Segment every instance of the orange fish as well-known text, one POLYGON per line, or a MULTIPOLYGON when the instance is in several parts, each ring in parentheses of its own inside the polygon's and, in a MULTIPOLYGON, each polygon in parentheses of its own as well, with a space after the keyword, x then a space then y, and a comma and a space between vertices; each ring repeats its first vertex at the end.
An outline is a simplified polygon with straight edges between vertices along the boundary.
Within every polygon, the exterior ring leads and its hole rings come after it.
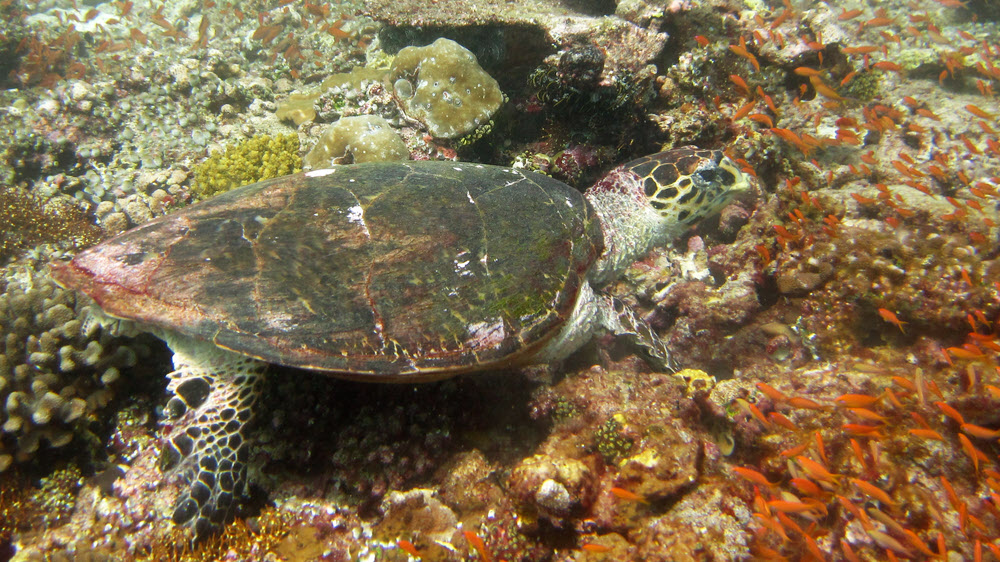
POLYGON ((870 483, 856 478, 850 478, 849 480, 860 490, 866 495, 875 499, 884 504, 891 506, 895 505, 895 503, 885 491, 870 483))
POLYGON ((975 105, 970 104, 965 106, 965 109, 970 113, 978 117, 985 119, 993 119, 993 115, 989 113, 975 105))
POLYGON ((984 453, 975 447, 964 433, 959 433, 958 437, 963 449, 972 460, 976 474, 979 472, 979 460, 989 460, 984 453))
POLYGON ((873 64, 872 66, 877 69, 887 71, 900 72, 904 69, 898 64, 890 61, 881 61, 873 64))
POLYGON ((797 75, 805 77, 813 76, 817 76, 821 75, 821 71, 810 67, 801 66, 794 69, 793 72, 797 75))
POLYGON ((800 428, 786 416, 778 412, 769 412, 768 419, 774 424, 789 430, 792 431, 799 431, 800 428))
POLYGON ((757 389, 769 397, 774 401, 781 402, 787 399, 786 395, 769 385, 765 383, 761 382, 757 382, 755 385, 757 389))
POLYGON ((895 325, 899 328, 901 332, 905 334, 905 330, 903 328, 903 324, 908 323, 900 320, 899 320, 895 313, 887 309, 883 308, 879 308, 878 313, 884 320, 891 323, 895 325))
POLYGON ((777 484, 768 481, 765 475, 755 470, 743 467, 734 466, 730 468, 736 474, 749 481, 769 488, 774 486, 777 484))
POLYGON ((463 534, 468 542, 469 542, 478 553, 481 559, 485 562, 492 562, 492 557, 489 553, 482 539, 475 533, 471 531, 463 531, 463 534))
POLYGON ((845 99, 837 93, 834 89, 827 85, 817 76, 809 76, 809 80, 816 92, 823 96, 832 100, 839 101, 845 99))
POLYGON ((649 503, 644 497, 640 495, 620 487, 613 487, 609 490, 613 495, 621 499, 647 504, 649 503))
POLYGON ((843 9, 842 13, 838 15, 838 21, 846 21, 857 17, 861 15, 863 11, 859 9, 849 10, 843 9))
POLYGON ((839 476, 829 472, 823 465, 806 457, 799 455, 795 459, 800 466, 814 479, 831 483, 837 483, 839 476))
POLYGON ((418 559, 421 559, 423 555, 415 546, 412 542, 404 539, 397 540, 397 546, 402 550, 406 552, 410 555, 418 559))
POLYGON ((606 553, 612 550, 610 547, 603 545, 592 543, 582 543, 580 549, 588 552, 599 553, 606 553))
POLYGON ((965 421, 961 413, 951 406, 946 403, 942 401, 937 401, 932 403, 937 407, 946 415, 955 421, 960 425, 965 424, 965 421))
POLYGON ((834 399, 834 401, 849 408, 862 408, 870 406, 881 399, 880 395, 879 397, 861 394, 844 394, 834 399))
POLYGON ((990 429, 976 425, 965 423, 966 424, 961 424, 960 429, 965 433, 971 436, 983 439, 995 439, 1000 436, 1000 431, 990 429))
POLYGON ((812 400, 801 397, 790 397, 787 401, 788 405, 795 408, 815 410, 820 410, 825 409, 824 406, 812 400))
POLYGON ((850 47, 845 47, 840 50, 845 54, 870 54, 878 51, 881 49, 877 46, 871 45, 866 46, 850 47))

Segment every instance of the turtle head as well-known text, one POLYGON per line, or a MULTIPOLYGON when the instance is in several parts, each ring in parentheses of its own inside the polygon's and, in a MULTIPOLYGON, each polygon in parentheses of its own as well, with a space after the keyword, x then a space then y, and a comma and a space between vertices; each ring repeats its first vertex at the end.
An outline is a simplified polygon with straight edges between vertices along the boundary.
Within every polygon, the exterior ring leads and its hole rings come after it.
POLYGON ((649 204, 665 221, 678 226, 687 227, 721 210, 737 195, 751 190, 751 178, 739 169, 735 163, 720 150, 708 150, 688 146, 650 155, 625 164, 623 168, 635 175, 649 204))
POLYGON ((737 195, 752 190, 752 180, 719 150, 706 150, 693 147, 681 147, 644 157, 624 164, 612 170, 587 191, 587 197, 598 213, 605 239, 605 251, 591 273, 591 280, 599 285, 618 275, 629 264, 643 256, 653 247, 666 243, 700 220, 720 211, 737 195))

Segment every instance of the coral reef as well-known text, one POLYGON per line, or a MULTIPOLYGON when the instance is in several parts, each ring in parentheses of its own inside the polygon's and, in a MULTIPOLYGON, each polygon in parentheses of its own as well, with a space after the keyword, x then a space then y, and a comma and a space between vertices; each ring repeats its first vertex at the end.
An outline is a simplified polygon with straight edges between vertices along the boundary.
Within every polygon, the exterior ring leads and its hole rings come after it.
POLYGON ((0 325, 5 336, 0 368, 0 559, 33 560, 523 560, 915 560, 1000 558, 1000 472, 996 460, 1000 297, 997 60, 1000 12, 991 0, 896 0, 813 4, 724 0, 521 1, 486 0, 204 3, 17 1, 0 3, 0 130, 8 141, 0 158, 0 325), (257 426, 262 444, 251 453, 252 496, 229 525, 194 545, 171 528, 168 495, 178 491, 158 470, 159 419, 167 360, 151 340, 124 339, 89 320, 84 303, 49 281, 43 263, 227 187, 257 179, 220 160, 226 149, 263 134, 282 145, 283 163, 302 146, 318 143, 330 123, 355 116, 381 117, 414 159, 459 159, 536 169, 582 188, 615 164, 667 146, 723 148, 760 182, 760 191, 640 261, 608 290, 650 321, 685 370, 676 375, 649 372, 627 348, 603 337, 549 369, 498 372, 418 386, 366 386, 276 366, 265 380, 257 426), (511 99, 492 115, 493 131, 474 144, 437 136, 400 101, 417 97, 418 81, 386 79, 396 51, 426 47, 441 36, 463 43, 511 99))
POLYGON ((375 115, 344 117, 327 128, 317 143, 302 159, 303 165, 315 169, 341 164, 401 160, 409 159, 409 152, 404 142, 383 118, 375 115))
POLYGON ((295 134, 275 136, 259 135, 237 145, 228 147, 224 152, 214 154, 194 169, 195 178, 192 192, 201 200, 240 186, 301 171, 302 161, 299 155, 299 141, 295 134))
POLYGON ((423 123, 433 137, 449 139, 465 136, 490 123, 490 119, 504 101, 504 95, 496 81, 480 67, 474 55, 467 49, 453 41, 442 38, 425 47, 408 47, 401 50, 394 59, 387 80, 391 83, 394 95, 406 115, 423 123))

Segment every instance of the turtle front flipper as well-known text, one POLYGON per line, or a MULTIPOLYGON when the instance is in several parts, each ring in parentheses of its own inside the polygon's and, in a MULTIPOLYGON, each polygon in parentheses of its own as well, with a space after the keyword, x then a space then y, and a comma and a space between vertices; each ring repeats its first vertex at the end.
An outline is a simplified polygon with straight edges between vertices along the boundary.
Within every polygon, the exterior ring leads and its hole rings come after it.
POLYGON ((598 300, 598 307, 601 323, 605 329, 617 336, 624 338, 636 347, 646 361, 654 368, 661 371, 672 372, 677 371, 678 367, 672 358, 669 349, 647 322, 640 317, 624 302, 617 298, 607 295, 599 295, 598 300))
POLYGON ((259 381, 267 364, 245 356, 223 350, 215 345, 170 333, 161 334, 173 351, 174 371, 169 374, 168 390, 174 395, 166 404, 164 425, 168 428, 160 459, 161 470, 169 477, 182 481, 182 490, 174 505, 172 519, 176 525, 190 526, 198 536, 225 522, 237 499, 243 495, 247 485, 248 443, 244 432, 253 415, 253 406, 259 394, 259 381))

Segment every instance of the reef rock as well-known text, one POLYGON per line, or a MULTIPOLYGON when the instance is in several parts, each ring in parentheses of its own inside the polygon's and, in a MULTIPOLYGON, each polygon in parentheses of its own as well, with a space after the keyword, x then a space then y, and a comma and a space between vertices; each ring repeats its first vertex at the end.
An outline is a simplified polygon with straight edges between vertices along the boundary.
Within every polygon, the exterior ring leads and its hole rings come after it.
MULTIPOLYGON (((668 35, 659 29, 664 17, 638 23, 621 18, 631 14, 600 14, 598 10, 581 10, 581 4, 567 1, 533 0, 510 2, 502 0, 438 0, 434 2, 400 2, 396 0, 369 0, 364 8, 367 15, 389 26, 404 29, 439 29, 443 32, 464 29, 496 27, 507 30, 517 40, 508 40, 506 48, 513 59, 536 56, 540 58, 552 53, 530 52, 544 45, 568 45, 581 42, 602 45, 607 56, 607 69, 612 72, 625 69, 635 72, 653 61, 662 50, 668 35)), ((657 5, 661 15, 665 7, 657 5)))

